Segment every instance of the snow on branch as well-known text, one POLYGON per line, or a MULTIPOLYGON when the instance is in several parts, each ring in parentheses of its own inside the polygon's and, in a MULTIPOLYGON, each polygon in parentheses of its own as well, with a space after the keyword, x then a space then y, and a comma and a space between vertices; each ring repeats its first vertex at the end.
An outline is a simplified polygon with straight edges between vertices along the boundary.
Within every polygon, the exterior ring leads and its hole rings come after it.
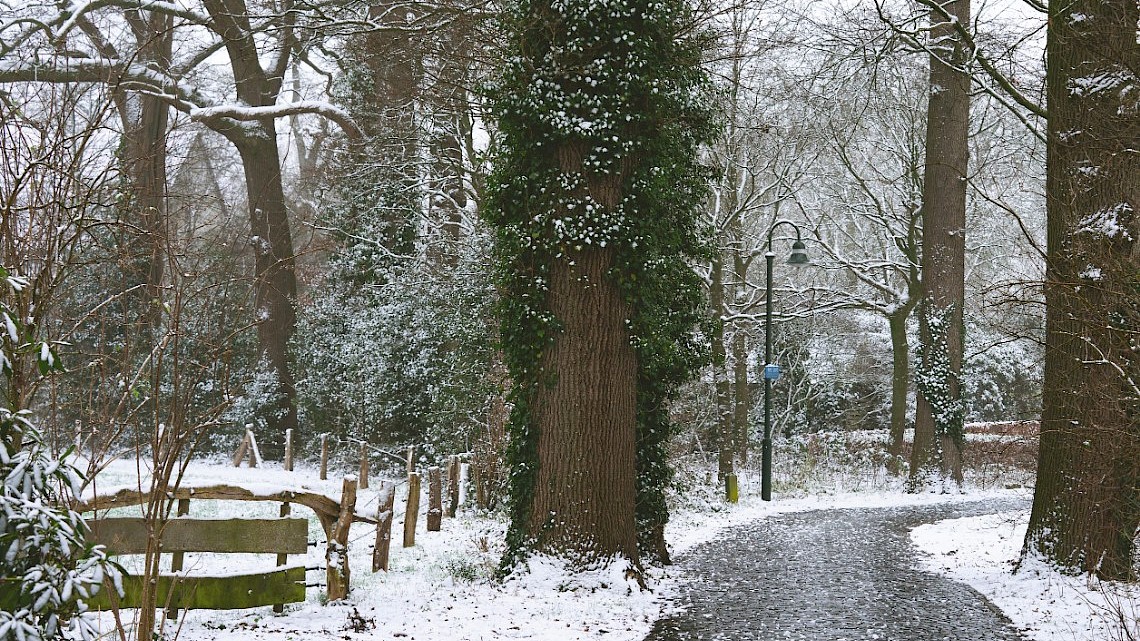
POLYGON ((0 83, 17 82, 45 82, 54 83, 87 82, 142 89, 166 98, 171 105, 182 111, 190 111, 192 107, 207 104, 206 100, 195 91, 182 87, 175 79, 139 64, 126 63, 116 60, 99 59, 82 57, 41 57, 33 60, 0 60, 0 83))
POLYGON ((260 107, 229 105, 190 109, 191 120, 205 123, 222 118, 240 121, 254 121, 264 119, 306 114, 320 115, 334 122, 353 140, 362 139, 362 133, 349 114, 344 110, 330 103, 319 101, 300 101, 284 104, 260 107))
POLYGON ((54 38, 62 38, 77 25, 78 20, 94 11, 109 7, 138 10, 164 14, 184 19, 192 23, 205 26, 210 25, 209 16, 190 10, 175 3, 156 0, 95 0, 81 1, 73 2, 60 9, 60 16, 65 19, 54 38))

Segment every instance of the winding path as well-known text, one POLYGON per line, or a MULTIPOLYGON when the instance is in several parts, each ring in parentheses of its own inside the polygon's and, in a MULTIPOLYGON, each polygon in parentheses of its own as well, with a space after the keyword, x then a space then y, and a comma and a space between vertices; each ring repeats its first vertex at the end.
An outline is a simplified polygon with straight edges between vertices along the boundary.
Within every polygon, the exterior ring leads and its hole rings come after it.
POLYGON ((680 558, 680 566, 691 578, 675 602, 681 611, 658 622, 645 641, 791 641, 1019 641, 1023 639, 1005 616, 974 589, 915 568, 916 552, 909 542, 908 531, 914 526, 943 519, 978 515, 1024 507, 1022 502, 1001 500, 931 506, 829 510, 786 514, 748 524, 727 537, 697 547, 680 558))

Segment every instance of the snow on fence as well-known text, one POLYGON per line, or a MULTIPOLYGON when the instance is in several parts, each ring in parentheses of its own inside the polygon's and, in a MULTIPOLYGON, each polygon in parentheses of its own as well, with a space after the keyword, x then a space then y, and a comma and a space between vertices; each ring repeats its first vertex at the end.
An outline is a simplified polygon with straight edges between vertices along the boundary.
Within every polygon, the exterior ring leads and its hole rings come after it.
MULTIPOLYGON (((205 500, 271 501, 282 503, 281 519, 193 519, 180 516, 160 525, 138 517, 126 518, 114 517, 91 520, 89 538, 93 543, 106 545, 112 554, 146 554, 150 531, 157 526, 162 553, 173 553, 171 574, 160 575, 158 581, 158 604, 174 609, 230 609, 274 605, 279 611, 283 603, 303 601, 305 597, 305 570, 304 566, 286 567, 272 571, 222 577, 188 576, 181 573, 182 554, 187 552, 242 553, 277 553, 278 566, 285 566, 288 554, 303 554, 307 548, 307 519, 287 518, 290 503, 302 504, 314 511, 326 535, 326 563, 328 600, 333 601, 347 597, 350 575, 347 552, 349 528, 353 522, 377 523, 376 519, 355 513, 357 479, 350 475, 344 479, 341 502, 316 493, 282 489, 256 492, 232 485, 169 488, 162 494, 178 501, 178 515, 188 514, 189 499, 205 500)), ((149 503, 151 494, 127 489, 108 496, 96 497, 77 506, 77 512, 91 512, 149 503)), ((142 577, 130 576, 123 580, 124 595, 120 600, 104 589, 91 607, 138 607, 142 577)))

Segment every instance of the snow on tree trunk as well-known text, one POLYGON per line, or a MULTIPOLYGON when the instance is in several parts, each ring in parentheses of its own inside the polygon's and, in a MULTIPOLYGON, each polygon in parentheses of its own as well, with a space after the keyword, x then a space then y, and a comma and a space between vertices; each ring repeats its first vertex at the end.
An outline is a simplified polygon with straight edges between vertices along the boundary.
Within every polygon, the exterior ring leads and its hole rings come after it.
POLYGON ((1140 361, 1138 357, 1140 318, 1140 167, 1140 93, 1140 43, 1137 31, 1140 9, 1135 0, 1050 1, 1048 43, 1048 108, 1046 328, 1045 378, 1038 476, 1025 549, 1073 572, 1091 572, 1104 579, 1134 579, 1135 533, 1140 522, 1140 361))

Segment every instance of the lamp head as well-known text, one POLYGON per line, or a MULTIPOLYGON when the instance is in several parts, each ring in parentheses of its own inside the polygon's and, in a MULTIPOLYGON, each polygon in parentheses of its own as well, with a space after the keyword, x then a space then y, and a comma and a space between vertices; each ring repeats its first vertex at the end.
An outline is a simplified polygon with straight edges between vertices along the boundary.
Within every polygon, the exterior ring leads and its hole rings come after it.
POLYGON ((793 243, 790 256, 787 262, 791 265, 806 265, 811 264, 806 250, 806 246, 802 241, 798 239, 793 243))

